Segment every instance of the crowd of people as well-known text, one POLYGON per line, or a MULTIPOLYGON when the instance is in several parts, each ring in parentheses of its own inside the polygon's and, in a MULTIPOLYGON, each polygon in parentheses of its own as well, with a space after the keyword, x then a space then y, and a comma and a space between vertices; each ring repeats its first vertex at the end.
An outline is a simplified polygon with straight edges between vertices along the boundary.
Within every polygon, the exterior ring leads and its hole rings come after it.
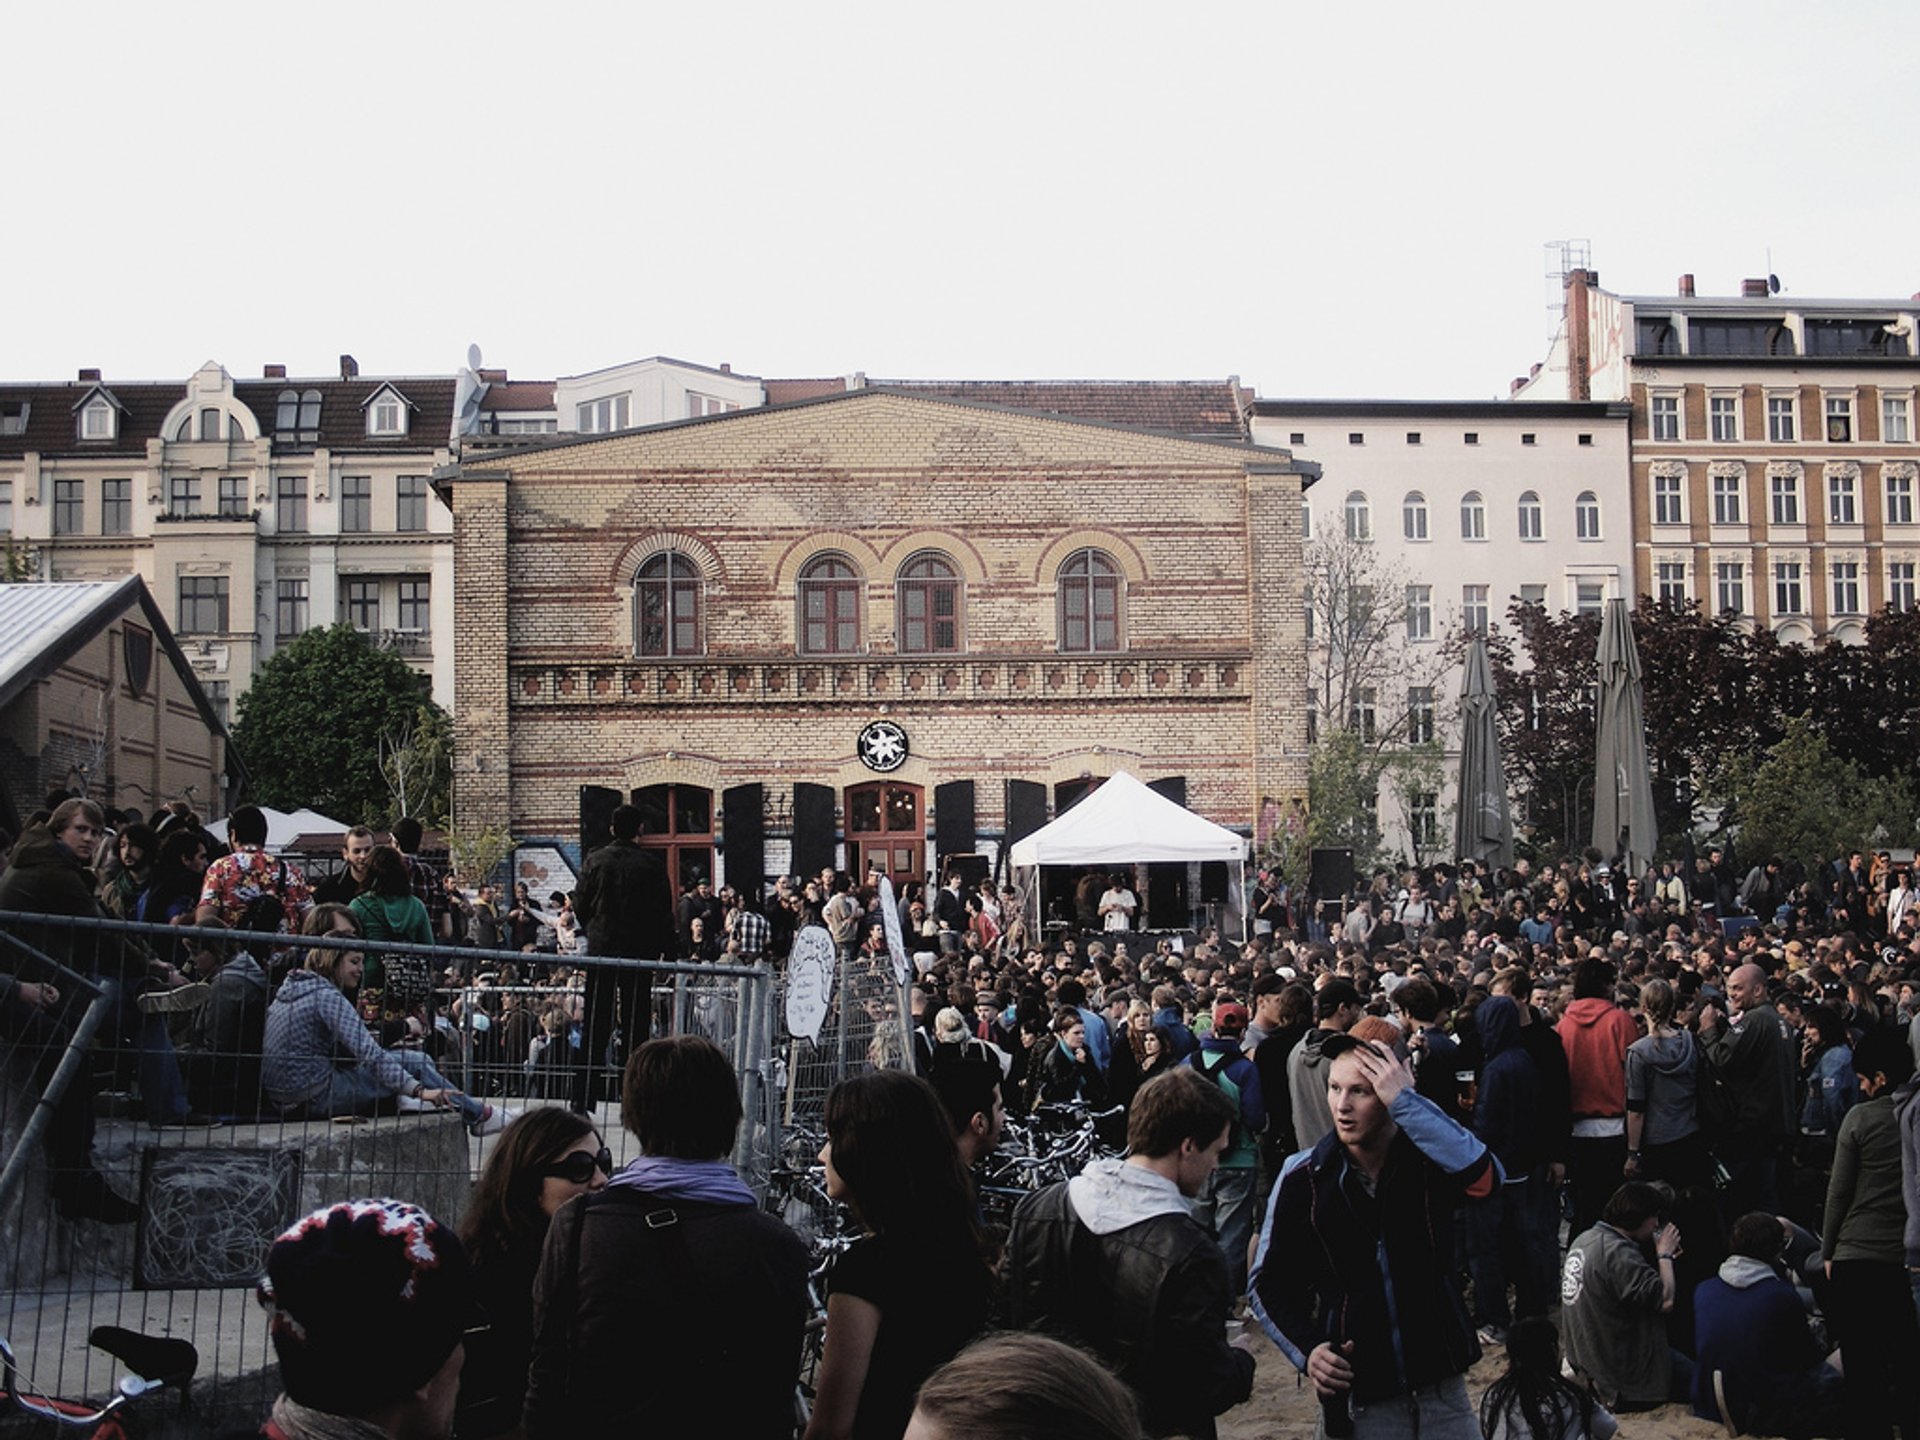
MULTIPOLYGON (((484 1310, 457 1386, 435 1389, 458 1344, 407 1368, 409 1403, 441 1403, 462 1437, 569 1435, 595 1425, 712 1428, 689 1373, 724 1366, 728 1434, 792 1435, 794 1366, 808 1314, 808 1252, 726 1163, 741 1120, 737 1081, 723 1052, 693 1036, 643 1042, 654 1016, 643 991, 620 1009, 632 1053, 608 1047, 595 979, 571 954, 782 963, 798 932, 819 926, 844 967, 890 977, 895 929, 911 962, 905 1056, 878 1048, 826 1098, 825 1183, 862 1232, 825 1275, 825 1348, 806 1439, 951 1435, 980 1416, 1070 1397, 1082 1434, 1203 1436, 1249 1395, 1261 1332, 1312 1384, 1327 1435, 1606 1436, 1622 1413, 1677 1401, 1749 1434, 1920 1435, 1911 1353, 1920 1335, 1920 1112, 1915 1111, 1920 916, 1908 867, 1867 851, 1805 871, 1771 859, 1738 871, 1721 851, 1636 872, 1598 855, 1498 871, 1472 862, 1372 875, 1351 895, 1311 901, 1264 872, 1248 899, 1249 937, 1137 932, 1139 876, 1089 873, 1075 889, 1076 923, 1043 927, 1014 889, 952 875, 932 890, 906 885, 886 916, 874 876, 782 877, 760 897, 698 883, 676 898, 624 806, 571 897, 470 895, 418 858, 418 829, 348 835, 340 874, 315 887, 264 849, 257 811, 230 816, 230 854, 187 821, 112 826, 112 864, 92 868, 109 816, 69 798, 24 833, 0 879, 0 908, 286 932, 271 952, 79 940, 47 926, 33 942, 119 995, 103 1043, 124 1058, 155 1123, 190 1123, 249 1083, 219 1061, 252 1054, 265 1105, 289 1117, 447 1108, 495 1143, 458 1240, 383 1201, 302 1222, 285 1252, 418 1232, 484 1310), (1004 1235, 983 1225, 969 1170, 994 1149, 1005 1114, 1065 1103, 1096 1113, 1124 1151, 1028 1198, 1004 1235), (544 1106, 523 1116, 446 1079, 447 1046, 496 1043, 504 1072, 545 1051, 569 1057, 544 1106), (618 1172, 571 1082, 584 1054, 619 1062, 621 1112, 642 1153, 618 1172), (525 970, 447 965, 448 946, 491 940, 526 955, 525 970), (1493 1348, 1506 1371, 1474 1406, 1464 1377, 1493 1348), (416 945, 429 962, 352 949, 356 937, 416 945)), ((57 1202, 73 1217, 128 1218, 88 1158, 92 1106, 64 1104, 48 1135, 57 1202)), ((19 1056, 62 1033, 59 987, 22 972, 0 996, 0 1016, 19 1056)), ((309 1412, 371 1416, 334 1399, 296 1363, 276 1423, 287 1440, 322 1432, 309 1412)), ((282 1356, 314 1331, 290 1298, 311 1277, 271 1287, 282 1356)))

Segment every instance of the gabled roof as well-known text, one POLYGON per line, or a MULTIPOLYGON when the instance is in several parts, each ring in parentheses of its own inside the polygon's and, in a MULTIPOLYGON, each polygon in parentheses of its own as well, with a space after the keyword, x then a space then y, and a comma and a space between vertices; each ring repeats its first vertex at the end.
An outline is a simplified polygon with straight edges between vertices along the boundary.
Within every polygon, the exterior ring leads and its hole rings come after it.
POLYGON ((0 407, 11 410, 25 402, 29 407, 26 429, 20 434, 0 435, 0 457, 18 456, 31 452, 52 455, 83 453, 92 456, 119 454, 143 457, 147 438, 159 436, 166 416, 186 394, 186 384, 141 382, 115 384, 109 393, 121 410, 121 420, 113 440, 78 442, 74 415, 90 394, 107 388, 95 381, 77 383, 35 384, 0 384, 0 407))
POLYGON ((235 398, 252 409, 265 436, 276 434, 279 396, 289 389, 303 395, 312 389, 321 393, 320 429, 314 446, 340 451, 376 452, 383 450, 414 451, 443 444, 451 432, 456 381, 453 377, 361 377, 351 380, 298 378, 239 381, 234 384, 235 398), (414 421, 406 435, 367 435, 362 408, 385 389, 393 389, 413 407, 414 421))
POLYGON ((126 414, 127 408, 108 387, 100 383, 90 383, 88 387, 70 407, 70 413, 79 411, 97 395, 105 400, 115 409, 126 414))
POLYGON ((363 411, 377 400, 381 394, 390 392, 411 410, 417 413, 420 407, 403 392, 391 380, 381 383, 360 402, 360 407, 363 411))
MULTIPOLYGON (((138 574, 111 581, 0 584, 0 707, 10 703, 19 693, 48 675, 132 609, 140 609, 159 650, 172 665, 210 731, 225 736, 225 729, 153 598, 138 574)), ((245 779, 244 764, 228 744, 227 769, 237 785, 245 779)))
POLYGON ((866 387, 952 399, 1194 437, 1247 439, 1246 413, 1253 396, 1234 381, 1040 380, 900 380, 834 377, 773 379, 763 382, 768 404, 782 404, 846 393, 866 387))

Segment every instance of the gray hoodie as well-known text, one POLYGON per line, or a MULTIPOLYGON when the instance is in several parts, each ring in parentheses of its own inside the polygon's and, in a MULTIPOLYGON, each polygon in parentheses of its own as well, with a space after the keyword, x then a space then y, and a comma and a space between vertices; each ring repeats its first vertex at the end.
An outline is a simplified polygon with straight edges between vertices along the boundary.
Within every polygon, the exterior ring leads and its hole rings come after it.
POLYGON ((1174 1182, 1147 1168, 1112 1156, 1091 1161, 1068 1185, 1068 1201, 1079 1222, 1096 1235, 1105 1236, 1160 1215, 1192 1216, 1192 1202, 1181 1194, 1174 1182))
POLYGON ((311 970, 295 970, 287 976, 267 1012, 262 1083, 267 1098, 284 1111, 327 1094, 335 1067, 368 1069, 396 1094, 410 1094, 418 1082, 376 1042, 350 1002, 332 981, 311 970))
POLYGON ((1698 1132, 1696 1098, 1699 1055, 1691 1033, 1683 1030, 1646 1036, 1630 1045, 1626 1053, 1625 1090, 1627 1109, 1644 1111, 1643 1146, 1661 1145, 1682 1139, 1698 1132))

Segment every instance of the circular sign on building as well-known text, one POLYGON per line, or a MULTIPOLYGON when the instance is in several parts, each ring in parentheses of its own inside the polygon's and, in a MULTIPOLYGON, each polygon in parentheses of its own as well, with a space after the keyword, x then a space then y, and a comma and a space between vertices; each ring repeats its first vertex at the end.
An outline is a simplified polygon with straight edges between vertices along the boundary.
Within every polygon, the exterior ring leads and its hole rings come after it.
POLYGON ((860 759, 870 769, 883 774, 898 770, 908 757, 908 737, 902 726, 887 720, 875 720, 864 727, 857 738, 857 751, 860 759))

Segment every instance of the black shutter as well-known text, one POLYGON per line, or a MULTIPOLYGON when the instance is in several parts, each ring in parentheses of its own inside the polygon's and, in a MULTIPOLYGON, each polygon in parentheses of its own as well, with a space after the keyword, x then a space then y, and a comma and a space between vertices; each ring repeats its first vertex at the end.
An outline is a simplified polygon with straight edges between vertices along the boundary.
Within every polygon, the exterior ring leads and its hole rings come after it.
POLYGON ((934 794, 935 822, 935 842, 940 864, 929 868, 944 875, 948 857, 977 852, 974 781, 961 779, 936 786, 934 794))
POLYGON ((622 794, 617 790, 597 785, 582 785, 579 791, 580 817, 580 843, 582 860, 611 840, 610 822, 613 812, 622 802, 622 794))
POLYGON ((758 782, 727 788, 722 797, 724 883, 758 902, 763 893, 765 882, 763 807, 763 787, 758 782))
POLYGON ((1158 779, 1148 782, 1148 788, 1165 798, 1184 807, 1186 803, 1186 782, 1183 775, 1158 779))
POLYGON ((804 782, 795 782, 793 803, 792 872, 803 877, 812 877, 833 864, 836 837, 834 815, 835 792, 832 787, 804 782))
POLYGON ((1040 829, 1047 823, 1047 787, 1043 784, 1010 778, 1006 783, 1006 849, 1040 829))

